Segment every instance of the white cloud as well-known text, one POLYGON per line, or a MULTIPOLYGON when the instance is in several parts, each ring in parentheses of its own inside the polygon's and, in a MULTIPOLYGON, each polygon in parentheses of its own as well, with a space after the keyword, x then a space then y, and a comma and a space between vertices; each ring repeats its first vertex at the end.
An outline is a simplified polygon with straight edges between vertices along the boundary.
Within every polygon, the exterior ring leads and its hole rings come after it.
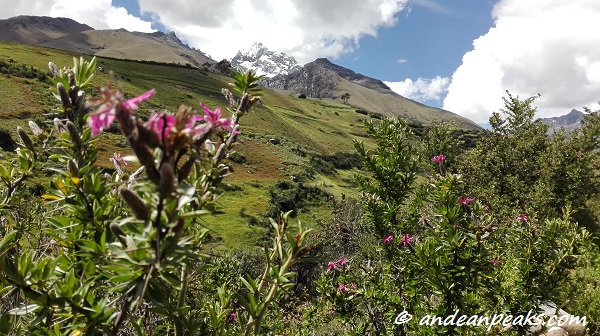
POLYGON ((120 7, 112 7, 105 13, 105 21, 109 28, 112 29, 124 28, 130 31, 148 32, 152 32, 157 31, 151 28, 151 22, 145 21, 128 13, 127 9, 120 7))
POLYGON ((397 60, 398 65, 399 64, 403 64, 408 63, 408 60, 406 59, 401 58, 397 60))
POLYGON ((580 109, 584 106, 594 107, 600 98, 600 1, 594 0, 565 1, 561 0, 500 0, 495 6, 493 12, 495 26, 487 33, 474 41, 473 50, 464 55, 462 65, 454 72, 443 107, 480 123, 486 122, 492 112, 501 109, 505 89, 524 98, 540 93, 542 97, 536 101, 539 118, 564 114, 575 108, 580 109))
POLYGON ((4 19, 19 15, 48 15, 49 11, 53 5, 53 1, 41 0, 0 0, 0 8, 3 8, 0 12, 0 19, 4 19))
POLYGON ((301 63, 309 62, 318 57, 335 57, 352 51, 358 47, 357 42, 360 37, 366 35, 376 36, 379 27, 395 25, 397 13, 404 9, 407 0, 211 0, 193 1, 181 0, 172 0, 167 4, 161 0, 139 0, 140 9, 145 13, 150 13, 167 28, 174 31, 191 45, 209 54, 215 59, 232 58, 239 49, 248 47, 253 41, 259 41, 275 50, 282 51, 294 56, 301 63))
POLYGON ((442 99, 442 96, 446 93, 449 83, 449 78, 437 76, 432 79, 419 78, 415 81, 407 77, 403 82, 383 82, 387 85, 395 92, 407 98, 422 102, 442 99))
POLYGON ((132 31, 152 32, 151 23, 143 20, 128 13, 126 9, 122 7, 113 7, 111 0, 78 1, 76 0, 39 0, 35 1, 23 0, 0 0, 0 4, 2 8, 0 12, 0 19, 7 18, 18 15, 33 15, 70 18, 80 23, 86 24, 96 29, 114 29, 123 28, 132 31))

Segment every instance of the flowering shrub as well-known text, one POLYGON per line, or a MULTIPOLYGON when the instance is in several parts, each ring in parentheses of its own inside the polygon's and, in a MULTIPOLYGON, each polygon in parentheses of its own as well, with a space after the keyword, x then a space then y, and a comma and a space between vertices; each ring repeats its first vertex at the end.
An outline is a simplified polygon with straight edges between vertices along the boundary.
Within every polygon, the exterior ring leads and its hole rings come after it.
POLYGON ((19 127, 20 145, 14 165, 0 166, 0 178, 4 186, 0 211, 11 220, 0 225, 0 331, 12 334, 50 335, 153 334, 227 334, 234 330, 248 334, 260 334, 264 319, 273 302, 292 285, 290 267, 306 252, 303 243, 309 231, 299 227, 296 234, 291 232, 286 215, 271 223, 274 229, 273 246, 265 250, 268 259, 263 273, 258 279, 246 278, 239 279, 248 290, 236 294, 238 286, 227 289, 227 283, 221 283, 212 300, 205 304, 192 303, 194 283, 201 282, 204 262, 201 244, 206 231, 197 225, 200 217, 214 211, 215 188, 230 171, 223 161, 240 134, 238 121, 260 98, 249 94, 259 78, 252 73, 234 73, 236 98, 227 90, 223 90, 233 116, 225 117, 221 109, 212 110, 203 105, 200 115, 184 105, 174 114, 164 111, 152 112, 147 122, 134 114, 140 105, 154 95, 154 89, 125 100, 123 93, 108 86, 100 90, 101 99, 88 100, 85 93, 95 70, 95 59, 89 62, 75 60, 73 68, 60 70, 50 63, 57 97, 61 104, 60 113, 49 129, 30 122, 33 137, 19 127), (53 172, 41 209, 25 218, 26 224, 17 223, 24 218, 10 218, 18 206, 25 182, 39 172, 42 164, 53 172), (116 153, 111 160, 117 170, 110 176, 96 166, 98 135, 116 121, 134 156, 123 157, 116 153), (48 162, 41 162, 39 153, 50 153, 48 162), (129 163, 138 169, 132 174, 124 168, 129 163), (234 303, 242 309, 233 311, 234 303))
MULTIPOLYGON (((407 311, 415 316, 465 314, 524 314, 550 300, 562 307, 570 301, 597 306, 597 289, 575 285, 574 279, 588 284, 598 273, 597 254, 589 233, 579 224, 594 227, 593 197, 597 195, 598 115, 593 112, 570 138, 560 133, 548 139, 544 125, 533 121, 532 98, 523 102, 509 95, 506 101, 506 120, 495 114, 491 121, 493 131, 484 136, 478 146, 462 154, 445 126, 435 126, 418 146, 404 121, 385 118, 365 123, 367 131, 378 143, 373 150, 356 141, 357 158, 366 170, 356 176, 362 202, 344 197, 334 203, 333 221, 321 222, 322 229, 314 234, 300 225, 291 228, 292 207, 309 203, 309 186, 280 181, 271 193, 270 224, 273 239, 260 256, 248 250, 210 258, 201 247, 206 232, 199 224, 203 216, 214 212, 217 187, 230 171, 224 160, 241 134, 239 121, 259 100, 255 73, 233 73, 232 91, 223 88, 228 110, 199 105, 199 112, 183 105, 174 113, 152 110, 144 121, 135 112, 156 93, 152 88, 130 98, 109 86, 99 89, 100 99, 87 99, 85 90, 90 87, 96 61, 77 60, 69 70, 51 65, 53 89, 60 106, 51 125, 29 122, 30 132, 18 127, 19 143, 14 160, 0 169, 0 334, 31 335, 148 335, 313 334, 322 326, 324 334, 386 335, 526 334, 525 326, 483 328, 447 325, 422 326, 417 319, 404 324, 393 323, 400 312, 407 311), (116 123, 127 143, 127 153, 115 153, 110 160, 116 169, 110 175, 96 165, 99 138, 116 123), (40 197, 30 197, 27 184, 42 178, 50 181, 40 197), (315 263, 297 263, 309 255, 315 263)), ((330 196, 318 193, 319 203, 330 196)))
POLYGON ((476 197, 477 193, 464 187, 465 176, 447 172, 444 166, 447 158, 444 154, 437 154, 428 160, 436 164, 438 173, 425 184, 420 184, 417 178, 420 158, 410 142, 412 135, 401 120, 383 119, 380 124, 366 123, 367 130, 378 142, 377 149, 367 151, 360 142, 356 147, 371 175, 357 177, 365 199, 364 204, 373 237, 370 244, 354 254, 345 256, 350 261, 344 268, 336 267, 336 262, 330 262, 318 285, 319 290, 327 301, 334 306, 338 315, 352 334, 446 335, 503 333, 508 334, 523 334, 527 328, 518 326, 506 329, 496 328, 458 327, 450 325, 420 326, 418 319, 404 324, 393 324, 395 316, 404 310, 415 316, 450 316, 458 310, 466 315, 502 313, 516 315, 525 313, 548 301, 562 302, 558 289, 565 287, 573 280, 571 271, 583 263, 589 251, 590 235, 569 218, 569 208, 563 218, 542 219, 524 212, 514 205, 511 210, 518 214, 511 218, 490 210, 489 199, 476 197), (357 284, 348 292, 348 284, 357 284))

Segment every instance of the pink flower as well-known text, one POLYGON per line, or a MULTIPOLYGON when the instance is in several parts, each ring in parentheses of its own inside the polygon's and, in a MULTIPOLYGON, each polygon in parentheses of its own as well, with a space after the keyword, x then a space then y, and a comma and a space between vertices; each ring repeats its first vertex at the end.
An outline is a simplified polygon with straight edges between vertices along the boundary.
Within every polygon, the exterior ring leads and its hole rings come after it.
POLYGON ((238 321, 237 315, 233 312, 232 312, 228 314, 227 317, 230 321, 234 322, 234 323, 238 321))
POLYGON ((176 123, 176 119, 175 116, 168 114, 164 112, 152 112, 152 113, 147 122, 146 127, 155 133, 158 137, 161 140, 165 139, 168 135, 170 131, 176 123))
POLYGON ((439 164, 443 163, 445 161, 446 157, 445 155, 436 155, 438 156, 434 156, 431 160, 432 161, 439 164))
POLYGON ((389 235, 384 238, 383 238, 382 242, 383 244, 387 244, 393 241, 394 237, 393 235, 389 235))
POLYGON ((202 103, 201 106, 205 114, 202 118, 211 128, 217 128, 221 127, 231 132, 237 132, 233 129, 236 125, 232 118, 222 118, 221 113, 221 109, 218 108, 213 111, 211 110, 202 103))
POLYGON ((108 88, 102 90, 103 99, 100 103, 97 111, 89 116, 88 121, 92 131, 92 135, 96 135, 111 125, 116 117, 117 109, 120 106, 127 114, 138 108, 138 104, 150 98, 155 93, 154 89, 146 92, 141 95, 123 102, 122 92, 115 92, 108 88))
POLYGON ((353 292, 357 289, 357 285, 354 283, 349 284, 345 284, 341 283, 343 284, 339 284, 338 288, 338 292, 343 293, 349 293, 353 292))
POLYGON ((460 225, 456 224, 452 226, 454 227, 453 228, 457 229, 461 229, 463 227, 460 225))
POLYGON ((489 263, 493 266, 496 266, 499 262, 499 261, 498 257, 496 257, 489 263))
POLYGON ((122 103, 122 105, 126 110, 130 111, 137 110, 138 108, 138 104, 147 100, 154 95, 155 91, 156 90, 152 89, 142 94, 141 95, 128 100, 122 103))
POLYGON ((464 205, 468 205, 470 203, 474 202, 474 199, 471 197, 464 197, 466 198, 461 198, 457 201, 461 204, 464 205))
POLYGON ((527 215, 525 214, 521 214, 517 217, 517 221, 522 222, 527 222, 527 215))
POLYGON ((404 246, 409 245, 413 242, 414 242, 415 238, 411 236, 410 235, 405 233, 406 234, 402 234, 402 237, 401 242, 404 246))
POLYGON ((347 264, 347 260, 344 258, 342 258, 338 260, 333 262, 329 262, 327 266, 327 269, 328 271, 334 269, 339 266, 343 266, 347 264))
POLYGON ((123 174, 124 172, 123 166, 127 165, 127 162, 122 158, 120 154, 114 153, 112 158, 109 159, 114 165, 116 169, 119 174, 123 174))

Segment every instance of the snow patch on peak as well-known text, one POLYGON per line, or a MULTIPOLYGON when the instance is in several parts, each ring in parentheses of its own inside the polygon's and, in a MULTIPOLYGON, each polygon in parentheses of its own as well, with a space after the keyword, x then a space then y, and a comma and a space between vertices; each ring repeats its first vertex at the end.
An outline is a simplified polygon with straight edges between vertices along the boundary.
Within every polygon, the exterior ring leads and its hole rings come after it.
POLYGON ((254 42, 249 48, 240 50, 231 61, 231 65, 235 68, 240 68, 244 70, 248 70, 250 69, 256 71, 258 75, 264 75, 267 77, 271 78, 278 75, 287 75, 300 69, 301 67, 293 57, 281 52, 276 52, 270 50, 260 42, 254 42))

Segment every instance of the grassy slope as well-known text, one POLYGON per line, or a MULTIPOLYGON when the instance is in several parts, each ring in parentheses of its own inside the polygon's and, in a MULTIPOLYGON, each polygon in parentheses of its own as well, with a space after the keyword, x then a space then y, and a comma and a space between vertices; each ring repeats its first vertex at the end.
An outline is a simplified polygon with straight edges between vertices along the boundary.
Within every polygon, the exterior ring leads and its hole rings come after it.
MULTIPOLYGON (((268 199, 268 187, 278 180, 289 180, 291 175, 298 174, 308 159, 298 154, 302 152, 329 154, 353 151, 352 140, 366 137, 361 121, 366 117, 356 113, 352 107, 332 101, 300 99, 265 89, 263 93, 264 105, 256 107, 253 112, 241 119, 243 135, 237 150, 247 157, 246 164, 232 164, 235 172, 226 180, 243 190, 225 193, 218 201, 227 209, 226 213, 206 218, 204 224, 211 229, 212 236, 220 238, 228 246, 244 246, 260 235, 261 229, 248 226, 247 221, 239 216, 240 210, 245 209, 246 214, 258 216, 265 210, 268 199), (271 139, 278 139, 278 144, 271 143, 271 139)), ((220 91, 229 82, 230 78, 190 68, 99 58, 97 63, 106 70, 95 74, 95 85, 102 85, 109 82, 122 88, 126 96, 131 97, 152 88, 157 90, 156 97, 141 106, 141 110, 152 109, 166 109, 174 112, 181 103, 198 108, 200 100, 211 108, 224 107, 225 103, 220 91)), ((43 120, 40 112, 51 110, 56 104, 45 83, 11 76, 0 75, 0 126, 11 131, 15 135, 16 126, 26 124, 29 119, 43 120)), ((50 60, 60 67, 72 65, 73 53, 18 44, 0 43, 0 59, 9 59, 44 70, 50 60)), ((338 176, 318 176, 312 183, 321 187, 335 195, 347 194, 356 195, 356 191, 342 180, 351 178, 351 172, 340 172, 338 176)), ((106 141, 101 141, 99 165, 111 168, 108 158, 114 152, 124 153, 123 140, 116 134, 102 134, 106 141)), ((310 220, 310 214, 300 214, 302 221, 310 220)), ((326 214, 326 208, 315 209, 316 213, 326 214)))

